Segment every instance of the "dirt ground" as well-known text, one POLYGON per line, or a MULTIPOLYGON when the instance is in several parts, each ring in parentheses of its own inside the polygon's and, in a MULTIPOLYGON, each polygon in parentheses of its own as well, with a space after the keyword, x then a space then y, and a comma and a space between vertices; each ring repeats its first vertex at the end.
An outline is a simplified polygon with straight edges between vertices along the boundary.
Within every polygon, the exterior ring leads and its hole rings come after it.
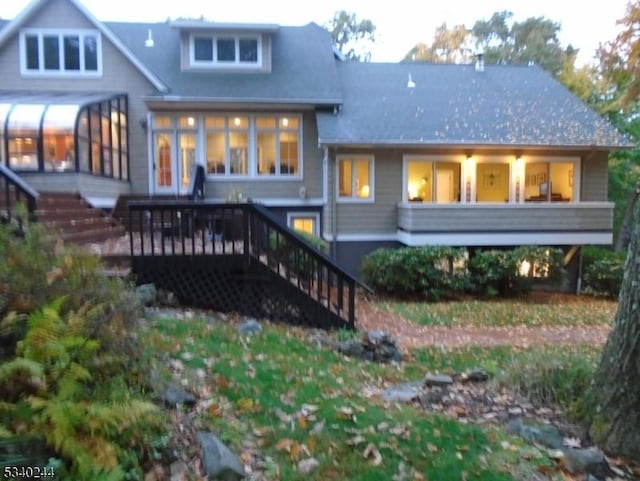
POLYGON ((555 326, 533 327, 522 326, 514 327, 460 327, 422 326, 408 321, 397 315, 388 312, 378 307, 371 301, 359 296, 356 305, 356 316, 359 328, 365 330, 380 330, 389 333, 402 349, 435 346, 451 348, 469 346, 477 346, 486 347, 506 345, 525 347, 535 345, 572 345, 579 344, 604 345, 610 330, 610 325, 588 326, 555 326))

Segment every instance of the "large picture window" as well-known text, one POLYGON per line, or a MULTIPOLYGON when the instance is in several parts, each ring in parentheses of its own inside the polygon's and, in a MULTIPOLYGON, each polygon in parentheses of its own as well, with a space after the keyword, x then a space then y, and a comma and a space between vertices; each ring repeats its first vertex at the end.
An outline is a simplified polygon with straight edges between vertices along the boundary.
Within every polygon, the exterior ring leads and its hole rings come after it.
POLYGON ((574 192, 574 186, 575 164, 572 162, 534 162, 525 163, 525 201, 530 201, 569 202, 573 200, 574 192))
POLYGON ((374 159, 370 156, 339 156, 337 160, 337 177, 338 199, 342 200, 361 201, 374 201, 374 159))
POLYGON ((204 149, 207 175, 222 176, 294 177, 301 175, 301 149, 300 140, 302 124, 300 117, 293 115, 208 115, 204 117, 204 149))
POLYGON ((21 69, 23 74, 52 74, 75 75, 99 75, 101 71, 101 38, 99 32, 92 30, 63 30, 59 31, 50 29, 26 29, 21 32, 21 69))
POLYGON ((509 202, 510 180, 510 165, 505 162, 479 162, 476 167, 476 198, 477 202, 509 202))
POLYGON ((299 173, 299 121, 297 117, 283 116, 260 116, 256 118, 257 142, 257 170, 259 175, 295 175, 299 173))
POLYGON ((460 190, 461 164, 457 162, 440 161, 427 158, 411 158, 406 163, 406 190, 407 200, 414 202, 430 202, 451 203, 460 202, 460 190))

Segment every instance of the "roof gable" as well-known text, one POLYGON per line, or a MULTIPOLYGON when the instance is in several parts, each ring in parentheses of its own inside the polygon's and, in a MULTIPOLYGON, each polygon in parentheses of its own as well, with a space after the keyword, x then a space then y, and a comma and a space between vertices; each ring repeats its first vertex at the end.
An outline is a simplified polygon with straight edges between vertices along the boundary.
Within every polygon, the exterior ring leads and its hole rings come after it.
MULTIPOLYGON (((271 32, 271 69, 269 73, 205 71, 181 71, 180 55, 181 30, 174 27, 172 23, 129 23, 107 22, 108 27, 120 37, 123 43, 171 88, 166 100, 248 103, 277 103, 317 105, 333 105, 341 102, 342 95, 336 68, 331 40, 328 32, 314 23, 298 27, 282 26, 271 32), (150 31, 155 45, 150 49, 143 45, 150 31)), ((160 101, 165 97, 161 94, 157 96, 160 101)))
MULTIPOLYGON (((163 92, 168 90, 166 84, 158 77, 143 63, 130 50, 105 24, 99 21, 77 0, 62 0, 68 2, 81 12, 87 19, 106 38, 148 79, 157 90, 163 92)), ((29 19, 33 17, 38 11, 50 3, 50 0, 34 0, 12 20, 7 22, 4 26, 0 23, 0 48, 19 32, 20 29, 28 24, 29 19)))

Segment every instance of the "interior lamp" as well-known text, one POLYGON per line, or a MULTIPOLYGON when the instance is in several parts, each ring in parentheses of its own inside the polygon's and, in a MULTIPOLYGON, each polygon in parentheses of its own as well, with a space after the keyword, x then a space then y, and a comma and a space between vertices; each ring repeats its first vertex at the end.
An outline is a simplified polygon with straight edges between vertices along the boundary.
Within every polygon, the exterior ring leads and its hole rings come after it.
POLYGON ((366 184, 362 186, 361 193, 361 197, 366 198, 368 198, 370 194, 370 186, 367 184, 366 184))

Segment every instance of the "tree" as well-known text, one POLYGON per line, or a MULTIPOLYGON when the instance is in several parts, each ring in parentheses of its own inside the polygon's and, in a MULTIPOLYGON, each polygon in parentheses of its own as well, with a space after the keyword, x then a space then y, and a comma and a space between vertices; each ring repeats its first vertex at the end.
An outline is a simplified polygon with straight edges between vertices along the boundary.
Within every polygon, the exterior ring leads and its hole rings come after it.
POLYGON ((336 48, 348 59, 361 61, 369 61, 371 56, 369 48, 370 44, 375 42, 375 35, 376 27, 369 19, 358 20, 355 13, 342 10, 336 12, 332 20, 324 26, 330 33, 336 48))
MULTIPOLYGON (((640 203, 635 204, 633 225, 618 306, 611 332, 604 348, 591 391, 594 411, 590 426, 590 435, 606 450, 635 459, 640 459, 640 384, 637 379, 640 372, 640 269, 640 203)), ((620 99, 620 106, 630 107, 637 105, 640 94, 640 36, 640 0, 635 0, 628 5, 625 18, 619 21, 625 27, 615 40, 600 50, 608 54, 604 57, 605 73, 617 90, 614 96, 620 99)))
POLYGON ((477 21, 472 29, 478 45, 484 52, 486 63, 510 64, 528 64, 532 62, 539 65, 554 76, 560 75, 566 62, 572 58, 575 60, 576 51, 570 46, 564 51, 557 36, 561 28, 560 24, 544 17, 531 17, 521 22, 511 22, 513 14, 507 11, 495 12, 490 19, 477 21))
POLYGON ((470 43, 471 36, 469 30, 463 25, 457 25, 449 29, 446 23, 444 23, 436 28, 433 40, 430 47, 423 43, 419 43, 406 54, 403 61, 412 62, 464 63, 468 63, 472 56, 472 49, 470 43))

